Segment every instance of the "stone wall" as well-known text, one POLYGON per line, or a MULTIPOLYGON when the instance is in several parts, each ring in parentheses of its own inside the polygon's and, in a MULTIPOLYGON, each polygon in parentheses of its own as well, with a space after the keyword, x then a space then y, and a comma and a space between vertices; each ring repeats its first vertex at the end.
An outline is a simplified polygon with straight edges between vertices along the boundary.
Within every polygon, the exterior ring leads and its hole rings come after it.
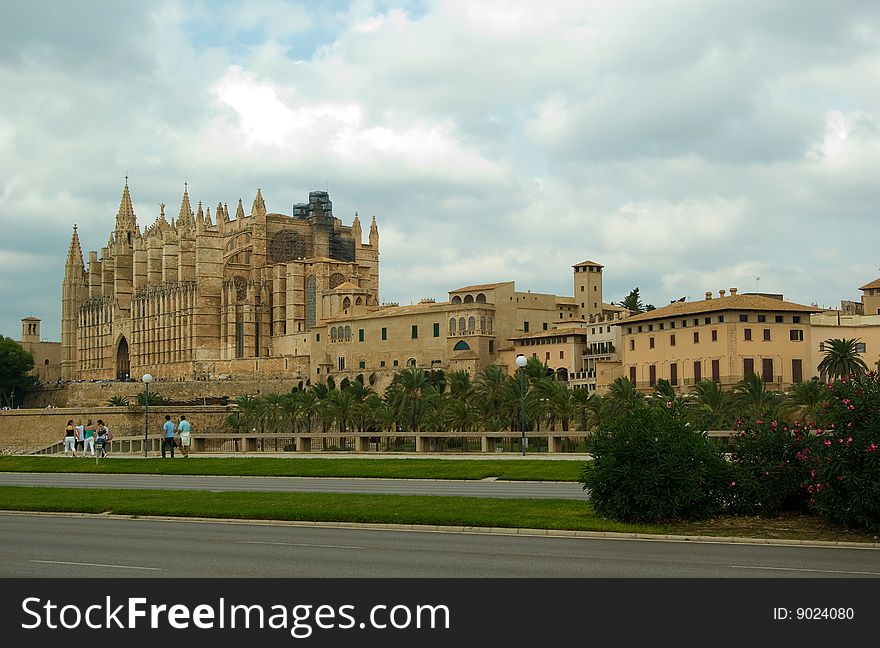
MULTIPOLYGON (((215 398, 226 396, 231 400, 240 395, 265 395, 271 393, 288 393, 300 383, 299 379, 264 379, 258 380, 166 381, 156 380, 150 386, 151 393, 158 393, 167 400, 178 401, 188 401, 204 397, 215 398)), ((104 381, 106 382, 76 382, 68 384, 61 388, 47 387, 28 395, 26 403, 29 407, 38 408, 50 405, 54 407, 106 407, 109 400, 113 397, 124 397, 134 404, 144 387, 142 383, 104 381)))
MULTIPOLYGON (((102 419, 117 437, 143 435, 145 422, 143 407, 90 407, 12 410, 0 412, 0 428, 2 432, 0 439, 0 454, 24 454, 46 447, 63 439, 67 421, 72 418, 75 422, 102 419)), ((152 437, 161 435, 161 425, 164 421, 164 415, 169 414, 176 421, 180 415, 185 415, 192 425, 194 432, 207 433, 219 433, 224 431, 223 422, 226 416, 236 408, 232 407, 215 406, 182 408, 154 406, 149 409, 148 434, 152 437)))

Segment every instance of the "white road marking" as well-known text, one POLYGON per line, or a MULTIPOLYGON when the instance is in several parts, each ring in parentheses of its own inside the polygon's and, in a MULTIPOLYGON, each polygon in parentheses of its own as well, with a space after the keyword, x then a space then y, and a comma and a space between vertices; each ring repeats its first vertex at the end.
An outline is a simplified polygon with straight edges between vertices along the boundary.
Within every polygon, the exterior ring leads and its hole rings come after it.
POLYGON ((245 544, 271 545, 284 546, 303 547, 326 548, 351 549, 367 549, 367 547, 359 546, 339 545, 319 544, 297 543, 279 542, 257 541, 237 541, 238 543, 245 544))
POLYGON ((880 572, 855 571, 837 570, 824 570, 818 569, 796 568, 775 567, 769 566, 764 567, 760 566, 751 566, 731 565, 730 568, 741 569, 769 570, 817 573, 842 574, 880 576, 880 572))
POLYGON ((82 566, 101 567, 110 568, 129 569, 146 570, 161 571, 161 568, 136 566, 114 565, 90 563, 71 562, 44 560, 32 560, 29 562, 48 564, 71 565, 82 566))

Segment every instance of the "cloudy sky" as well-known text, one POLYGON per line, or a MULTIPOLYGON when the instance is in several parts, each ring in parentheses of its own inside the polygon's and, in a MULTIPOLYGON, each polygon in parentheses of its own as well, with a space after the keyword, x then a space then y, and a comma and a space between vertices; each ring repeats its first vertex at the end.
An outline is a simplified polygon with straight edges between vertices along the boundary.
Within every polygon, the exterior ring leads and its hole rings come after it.
POLYGON ((381 231, 381 299, 407 303, 467 284, 514 279, 519 289, 571 295, 571 265, 587 259, 605 264, 605 301, 620 300, 634 285, 654 305, 731 287, 783 293, 788 300, 831 306, 859 297, 857 287, 880 276, 877 215, 880 195, 880 4, 875 1, 656 1, 390 2, 161 2, 0 0, 0 333, 18 338, 21 316, 42 317, 44 337, 60 337, 60 289, 72 225, 77 222, 85 253, 106 245, 127 173, 139 224, 153 222, 163 201, 176 216, 185 180, 193 201, 250 205, 259 186, 271 211, 286 213, 311 190, 329 188, 335 214, 349 225, 356 209, 364 220, 375 214, 381 231))

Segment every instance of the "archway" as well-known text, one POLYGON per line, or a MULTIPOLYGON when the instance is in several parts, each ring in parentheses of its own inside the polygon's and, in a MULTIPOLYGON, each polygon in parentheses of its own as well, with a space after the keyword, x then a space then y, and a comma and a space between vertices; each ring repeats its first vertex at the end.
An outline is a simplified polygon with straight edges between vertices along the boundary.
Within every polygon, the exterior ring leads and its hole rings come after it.
POLYGON ((116 374, 117 380, 126 381, 130 378, 130 368, 129 349, 127 341, 123 335, 118 344, 116 360, 116 374))

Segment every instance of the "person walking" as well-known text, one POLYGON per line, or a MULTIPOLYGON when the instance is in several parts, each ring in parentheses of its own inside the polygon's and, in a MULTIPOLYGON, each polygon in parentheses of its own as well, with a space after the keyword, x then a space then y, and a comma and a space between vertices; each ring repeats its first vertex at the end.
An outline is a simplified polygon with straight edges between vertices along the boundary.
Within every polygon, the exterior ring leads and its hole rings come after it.
POLYGON ((188 458, 189 454, 189 448, 191 444, 191 428, 190 424, 187 420, 185 415, 181 415, 178 427, 179 435, 180 436, 181 450, 185 458, 188 458))
POLYGON ((64 451, 67 457, 76 457, 76 428, 73 423, 72 419, 67 422, 65 431, 64 444, 64 451))
POLYGON ((84 436, 83 457, 85 457, 87 452, 90 452, 93 457, 95 456, 95 444, 96 429, 91 419, 88 419, 84 431, 84 436))
MULTIPOLYGON (((84 457, 84 426, 82 420, 78 420, 75 429, 76 449, 78 449, 84 457)), ((76 456, 76 452, 74 452, 74 456, 76 456)))
POLYGON ((174 458, 174 441, 175 427, 171 419, 170 415, 166 415, 165 422, 162 427, 164 435, 162 446, 162 458, 166 458, 166 447, 170 449, 171 458, 174 458))

